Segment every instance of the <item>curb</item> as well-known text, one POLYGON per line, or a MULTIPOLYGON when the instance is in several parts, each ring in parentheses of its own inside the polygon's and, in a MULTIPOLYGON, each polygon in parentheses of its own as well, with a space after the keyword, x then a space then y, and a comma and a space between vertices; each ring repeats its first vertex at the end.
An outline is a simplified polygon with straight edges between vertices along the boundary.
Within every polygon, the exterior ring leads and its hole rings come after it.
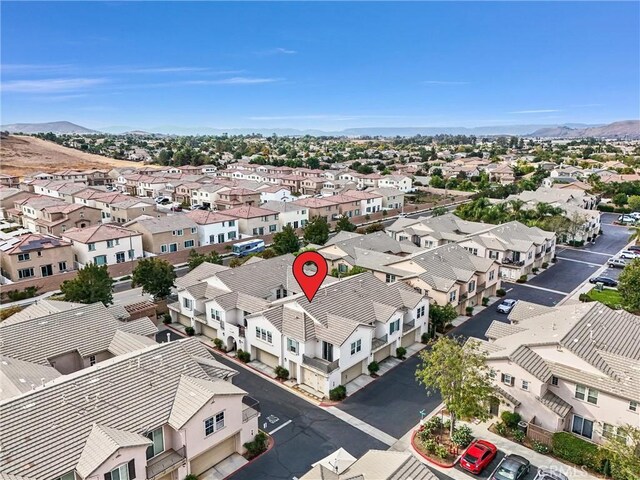
POLYGON ((456 458, 452 464, 447 464, 441 463, 427 456, 420 451, 417 447, 415 443, 415 439, 419 431, 420 430, 414 430, 412 434, 411 441, 411 445, 415 452, 423 458, 429 462, 439 467, 448 469, 453 468, 458 461, 460 457, 460 455, 456 458))
MULTIPOLYGON (((263 452, 246 463, 225 477, 224 476, 223 480, 227 480, 233 476, 238 472, 242 470, 257 460, 261 458, 265 455, 270 451, 271 451, 275 444, 274 438, 266 432, 264 432, 268 437, 269 441, 268 442, 267 449, 263 452)), ((259 431, 263 431, 260 428, 259 431)))

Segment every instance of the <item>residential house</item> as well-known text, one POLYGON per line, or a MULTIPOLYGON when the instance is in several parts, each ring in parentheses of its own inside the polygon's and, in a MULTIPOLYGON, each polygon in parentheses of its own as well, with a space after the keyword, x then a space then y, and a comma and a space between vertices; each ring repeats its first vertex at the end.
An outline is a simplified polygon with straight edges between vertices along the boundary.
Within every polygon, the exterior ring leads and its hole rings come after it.
POLYGON ((5 453, 0 459, 0 469, 7 477, 61 479, 85 478, 130 479, 139 478, 154 479, 183 478, 188 475, 199 476, 233 454, 245 452, 244 444, 252 440, 258 431, 259 405, 246 396, 246 392, 232 384, 229 379, 235 372, 214 360, 211 354, 195 338, 134 349, 74 374, 43 380, 45 384, 0 403, 3 426, 0 437, 5 453), (34 424, 40 423, 45 419, 50 435, 34 436, 28 443, 23 440, 34 424))
POLYGON ((367 191, 350 190, 352 191, 345 192, 343 196, 354 198, 360 200, 360 209, 361 214, 370 214, 383 210, 383 196, 379 194, 367 191))
POLYGON ((186 215, 197 224, 198 235, 199 239, 198 243, 201 246, 227 242, 239 238, 238 223, 236 217, 231 217, 219 212, 215 212, 199 210, 195 210, 187 213, 186 215))
POLYGON ((613 310, 598 302, 569 304, 558 307, 548 307, 520 300, 509 316, 510 323, 494 321, 485 334, 489 340, 470 339, 488 353, 487 364, 495 372, 494 383, 497 398, 492 404, 492 413, 498 414, 503 410, 516 411, 532 428, 543 429, 549 432, 566 431, 596 443, 604 443, 606 439, 616 435, 618 427, 626 425, 638 425, 640 417, 640 373, 637 367, 640 363, 640 342, 634 341, 640 337, 640 323, 638 317, 622 310, 613 310))
POLYGON ((0 260, 3 276, 13 281, 23 280, 29 278, 42 278, 74 269, 74 258, 71 243, 63 241, 58 238, 40 234, 29 233, 0 242, 0 260))
POLYGON ((485 230, 493 226, 474 222, 465 221, 454 215, 449 213, 441 216, 429 217, 419 217, 415 219, 406 217, 397 219, 393 224, 386 228, 386 232, 393 238, 399 241, 404 241, 408 240, 420 247, 425 248, 432 248, 465 239, 469 235, 485 230))
POLYGON ((243 188, 233 188, 218 192, 218 197, 215 203, 215 207, 219 210, 227 210, 243 206, 258 206, 260 203, 261 195, 259 192, 243 188))
POLYGON ((382 210, 397 209, 402 209, 404 205, 404 193, 399 190, 395 188, 376 188, 367 191, 374 194, 378 194, 382 196, 382 210))
POLYGON ((199 239, 198 225, 192 218, 186 215, 169 215, 161 217, 153 217, 144 215, 124 224, 126 228, 132 230, 141 234, 143 248, 145 256, 152 256, 189 249, 199 246, 200 237, 199 239))
POLYGON ((110 224, 100 224, 85 228, 73 228, 66 231, 62 234, 63 240, 71 242, 74 254, 75 268, 81 268, 90 263, 98 265, 109 265, 131 261, 143 257, 142 235, 136 231, 110 224))
POLYGON ((143 215, 152 216, 164 216, 165 214, 157 210, 157 206, 151 199, 132 197, 120 194, 113 194, 113 195, 95 198, 95 206, 101 210, 102 219, 103 223, 113 222, 123 224, 133 220, 143 215))
POLYGON ((307 177, 302 180, 300 192, 304 195, 314 195, 320 193, 321 190, 326 179, 317 175, 312 177, 307 177))
POLYGON ((260 194, 260 202, 263 204, 272 201, 278 201, 289 202, 293 201, 297 198, 291 195, 291 191, 283 186, 277 185, 265 185, 258 188, 257 190, 260 194))
POLYGON ((224 211, 224 214, 237 219, 238 223, 238 231, 242 238, 253 236, 261 236, 275 233, 281 230, 279 220, 279 212, 260 207, 254 206, 244 206, 224 211))
POLYGON ((324 396, 328 396, 330 390, 340 385, 345 385, 367 371, 367 366, 373 361, 380 362, 393 355, 400 346, 406 347, 420 341, 421 334, 428 330, 428 298, 403 283, 386 284, 371 273, 363 273, 321 287, 311 303, 302 295, 284 298, 271 304, 269 308, 246 317, 246 349, 251 352, 252 357, 274 368, 279 365, 288 369, 291 378, 324 396))
POLYGON ((75 203, 70 204, 54 198, 40 197, 31 197, 21 202, 19 206, 22 212, 21 218, 24 227, 35 233, 40 233, 52 235, 60 237, 66 231, 72 228, 84 228, 101 223, 101 214, 99 209, 75 203))
POLYGON ((307 198, 296 200, 293 204, 302 207, 307 208, 309 213, 309 219, 311 220, 316 217, 321 217, 328 221, 337 220, 341 214, 339 204, 333 200, 333 195, 332 197, 314 198, 307 198))
POLYGON ((5 174, 0 174, 0 186, 11 188, 18 187, 20 183, 20 179, 18 176, 5 174))
POLYGON ((281 228, 287 226, 291 226, 295 229, 304 227, 309 220, 309 212, 307 208, 296 204, 290 201, 268 201, 260 206, 269 210, 275 211, 279 213, 278 218, 281 228))
POLYGON ((219 197, 219 194, 224 191, 229 190, 229 187, 217 182, 216 184, 205 184, 196 189, 192 189, 191 205, 202 205, 208 208, 214 206, 219 197))
POLYGON ((413 184, 411 176, 401 175, 386 175, 379 179, 377 187, 382 188, 395 188, 405 193, 413 192, 413 184))

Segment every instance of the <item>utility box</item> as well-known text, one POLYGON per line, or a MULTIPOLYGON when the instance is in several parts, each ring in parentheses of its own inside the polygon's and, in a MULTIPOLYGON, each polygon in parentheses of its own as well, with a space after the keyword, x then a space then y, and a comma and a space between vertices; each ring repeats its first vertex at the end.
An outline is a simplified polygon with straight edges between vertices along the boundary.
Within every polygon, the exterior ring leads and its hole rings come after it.
POLYGON ((526 434, 528 429, 528 422, 524 421, 519 421, 517 426, 519 430, 526 434))

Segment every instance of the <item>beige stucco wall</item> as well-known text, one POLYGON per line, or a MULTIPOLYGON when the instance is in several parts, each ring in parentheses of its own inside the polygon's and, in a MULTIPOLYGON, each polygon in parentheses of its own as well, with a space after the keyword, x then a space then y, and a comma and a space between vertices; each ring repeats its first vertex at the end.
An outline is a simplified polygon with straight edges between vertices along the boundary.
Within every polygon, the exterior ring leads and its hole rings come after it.
POLYGON ((74 270, 74 259, 71 245, 58 247, 42 249, 37 251, 33 250, 29 252, 30 256, 30 260, 18 261, 18 254, 7 255, 3 252, 0 254, 2 269, 9 277, 12 281, 18 281, 18 271, 27 268, 34 268, 34 277, 38 278, 42 277, 41 266, 52 265, 53 275, 63 272, 59 267, 60 262, 66 262, 66 270, 74 270), (42 256, 37 256, 39 252, 42 256))

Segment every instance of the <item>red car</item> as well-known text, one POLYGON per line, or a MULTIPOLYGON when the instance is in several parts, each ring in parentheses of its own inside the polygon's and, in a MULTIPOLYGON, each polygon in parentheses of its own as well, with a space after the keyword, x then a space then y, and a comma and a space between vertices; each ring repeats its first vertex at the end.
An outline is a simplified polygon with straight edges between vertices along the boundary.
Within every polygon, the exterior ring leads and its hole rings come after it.
POLYGON ((459 463, 462 468, 472 473, 477 474, 481 473, 483 469, 487 467, 495 457, 497 453, 497 449, 495 445, 483 440, 475 440, 468 447, 461 457, 459 463))

